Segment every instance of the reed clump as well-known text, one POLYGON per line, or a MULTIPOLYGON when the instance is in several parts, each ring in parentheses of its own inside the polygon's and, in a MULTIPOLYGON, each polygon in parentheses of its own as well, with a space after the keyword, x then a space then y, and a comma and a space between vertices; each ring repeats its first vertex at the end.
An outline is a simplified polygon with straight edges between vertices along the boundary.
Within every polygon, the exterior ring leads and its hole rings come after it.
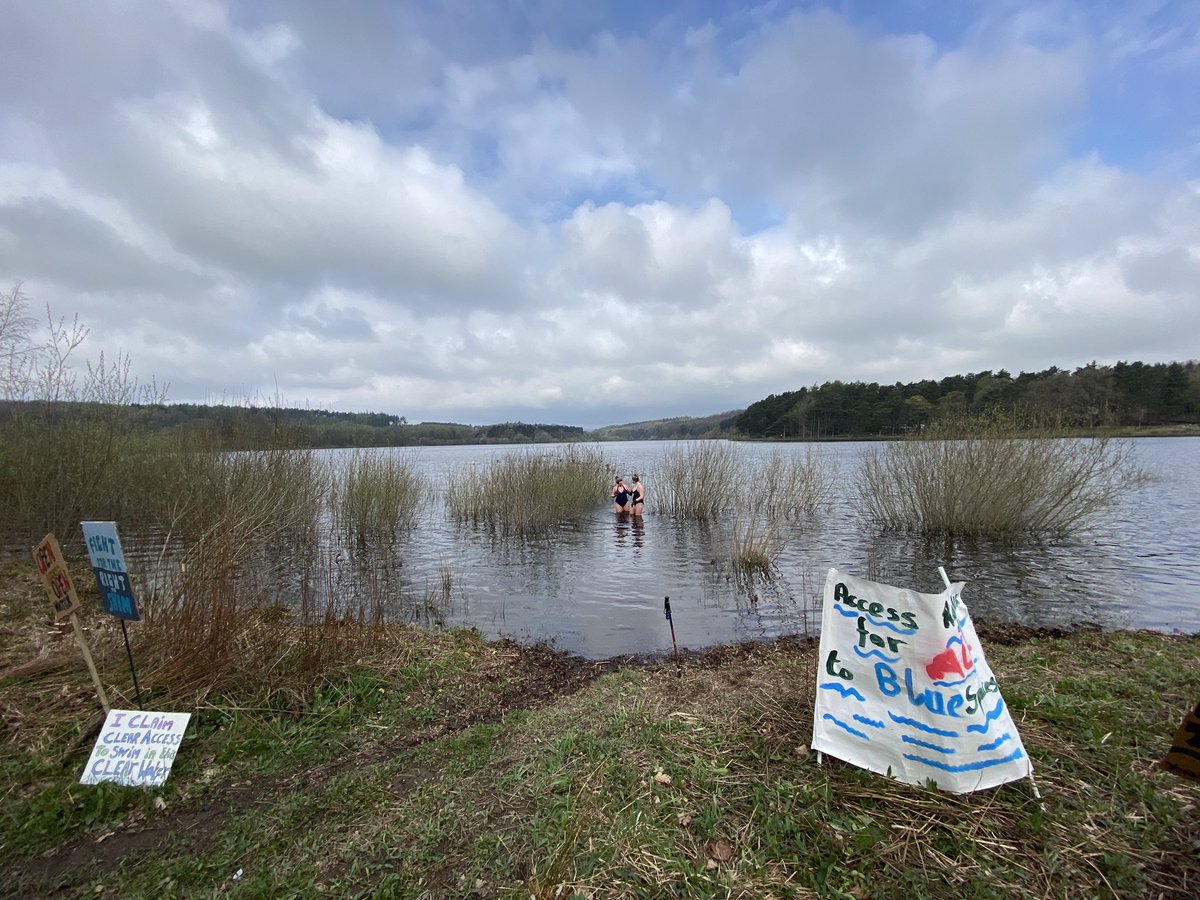
POLYGON ((732 544, 731 564, 734 571, 742 575, 755 575, 772 576, 775 570, 775 564, 783 549, 785 539, 781 533, 781 519, 768 516, 752 511, 744 515, 739 515, 734 525, 732 544))
POLYGON ((702 441, 683 444, 667 452, 660 469, 654 473, 654 495, 652 499, 655 511, 681 518, 700 520, 712 520, 738 501, 737 494, 744 473, 737 449, 728 441, 702 441))
POLYGON ((1087 438, 1058 438, 1033 432, 1008 419, 990 418, 947 423, 926 434, 865 452, 856 487, 861 507, 869 519, 884 529, 964 536, 1002 536, 1020 534, 1063 534, 1081 527, 1124 494, 1143 485, 1149 477, 1136 464, 1129 444, 1105 437, 1087 438))
POLYGON ((378 450, 370 451, 359 450, 354 452, 332 482, 330 503, 336 525, 348 538, 364 543, 373 538, 389 542, 415 527, 429 489, 417 476, 414 458, 406 454, 378 450))
POLYGON ((835 463, 819 455, 809 445, 803 455, 796 453, 783 454, 777 449, 767 461, 751 471, 745 484, 749 487, 747 504, 755 511, 764 513, 772 519, 794 520, 813 513, 829 501, 837 480, 838 471, 835 463))
POLYGON ((570 445, 553 453, 523 451, 495 458, 487 467, 465 467, 451 474, 445 494, 449 513, 457 520, 489 525, 505 532, 524 533, 534 532, 586 516, 606 498, 609 468, 601 453, 591 449, 570 445))

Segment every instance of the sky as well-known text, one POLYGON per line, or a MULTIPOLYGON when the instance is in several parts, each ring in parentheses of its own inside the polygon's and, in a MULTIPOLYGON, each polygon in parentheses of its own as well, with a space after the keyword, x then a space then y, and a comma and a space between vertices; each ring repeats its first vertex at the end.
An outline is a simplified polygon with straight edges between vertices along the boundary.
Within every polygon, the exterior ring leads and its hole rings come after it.
POLYGON ((1166 362, 1200 357, 1200 1, 884 0, 840 3, 606 0, 277 0, 29 0, 0 4, 0 290, 19 284, 35 313, 79 318, 91 330, 81 353, 124 354, 135 377, 165 385, 169 402, 268 404, 401 415, 410 420, 481 424, 514 421, 594 426, 738 410, 768 395, 834 380, 896 383, 987 370, 1029 371, 1123 361, 1166 362))

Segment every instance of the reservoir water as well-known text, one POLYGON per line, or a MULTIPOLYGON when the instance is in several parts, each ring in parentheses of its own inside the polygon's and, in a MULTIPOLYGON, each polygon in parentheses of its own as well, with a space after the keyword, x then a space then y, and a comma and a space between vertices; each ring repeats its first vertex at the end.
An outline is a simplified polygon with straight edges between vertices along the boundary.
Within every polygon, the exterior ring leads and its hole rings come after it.
MULTIPOLYGON (((462 446, 386 451, 408 455, 420 474, 412 500, 422 507, 417 527, 394 548, 384 567, 413 595, 442 593, 435 611, 421 620, 474 627, 488 635, 548 643, 593 658, 670 651, 671 639, 662 602, 669 595, 679 646, 692 648, 817 630, 820 593, 828 567, 930 593, 943 588, 936 568, 943 565, 953 580, 966 582, 963 597, 977 622, 1013 622, 1036 626, 1070 626, 1200 632, 1200 542, 1195 535, 1200 513, 1200 438, 1144 438, 1130 442, 1139 465, 1154 476, 1152 482, 1097 518, 1086 530, 1063 538, 1023 539, 1014 543, 930 540, 911 534, 879 534, 860 518, 852 483, 864 451, 879 444, 837 443, 738 443, 739 454, 816 453, 838 469, 837 486, 829 503, 809 519, 787 526, 775 579, 746 581, 728 574, 736 515, 710 523, 677 520, 654 511, 655 474, 672 442, 620 442, 595 445, 621 474, 642 473, 650 502, 642 521, 616 517, 608 504, 599 503, 593 516, 539 538, 499 537, 490 530, 453 522, 446 513, 442 493, 450 473, 467 464, 484 465, 506 453, 553 452, 553 446, 462 446)), ((718 484, 711 489, 738 494, 746 485, 718 484)), ((335 462, 351 451, 323 451, 335 462)))

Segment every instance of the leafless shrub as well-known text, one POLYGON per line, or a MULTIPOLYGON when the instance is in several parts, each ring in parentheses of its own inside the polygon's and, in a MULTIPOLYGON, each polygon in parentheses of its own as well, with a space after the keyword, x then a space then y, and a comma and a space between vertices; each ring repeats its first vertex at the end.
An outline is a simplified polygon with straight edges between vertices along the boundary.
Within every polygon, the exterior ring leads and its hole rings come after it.
POLYGON ((1140 487, 1147 477, 1133 461, 1130 445, 1107 438, 1066 439, 1043 436, 1020 429, 1013 423, 995 419, 961 422, 925 436, 894 442, 864 453, 856 490, 868 517, 883 528, 960 535, 1004 535, 1018 533, 1066 533, 1081 526, 1128 491, 1140 487))
POLYGON ((803 455, 782 453, 777 450, 764 464, 751 472, 748 481, 747 502, 751 508, 774 519, 795 519, 815 511, 828 501, 836 480, 837 470, 834 464, 816 454, 810 446, 803 455))

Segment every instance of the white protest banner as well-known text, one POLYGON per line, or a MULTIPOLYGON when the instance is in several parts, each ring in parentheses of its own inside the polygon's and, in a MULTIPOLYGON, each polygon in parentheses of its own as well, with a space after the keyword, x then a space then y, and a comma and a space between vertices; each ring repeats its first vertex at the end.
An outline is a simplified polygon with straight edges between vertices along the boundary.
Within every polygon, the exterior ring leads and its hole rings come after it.
POLYGON ((961 582, 938 594, 925 594, 857 578, 830 569, 825 586, 812 748, 911 785, 933 781, 941 789, 960 794, 988 788, 1032 775, 1031 764, 986 659, 960 592, 961 582))
POLYGON ((191 713, 145 712, 113 709, 109 713, 94 746, 81 780, 82 785, 109 781, 128 786, 160 786, 166 781, 190 718, 191 713))

